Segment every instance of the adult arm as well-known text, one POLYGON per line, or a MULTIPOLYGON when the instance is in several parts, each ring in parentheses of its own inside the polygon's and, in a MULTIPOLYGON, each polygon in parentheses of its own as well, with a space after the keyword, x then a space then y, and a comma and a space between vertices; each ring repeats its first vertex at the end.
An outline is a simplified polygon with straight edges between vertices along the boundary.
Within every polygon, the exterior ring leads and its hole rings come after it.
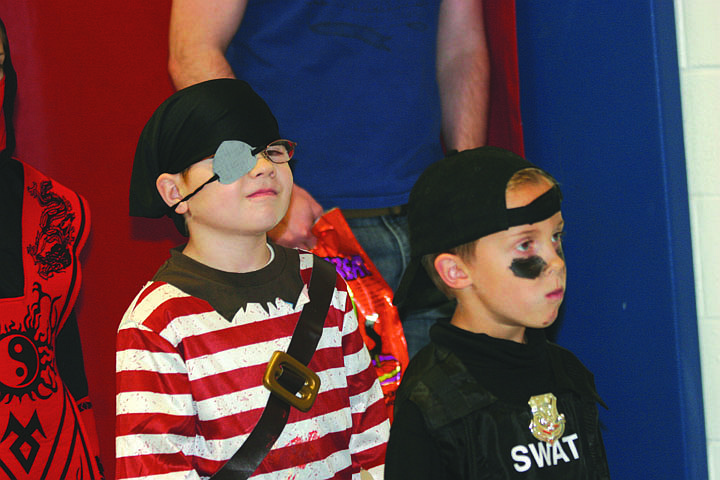
POLYGON ((169 52, 168 69, 175 88, 180 89, 196 83, 215 78, 235 78, 233 71, 225 57, 225 51, 240 25, 247 5, 247 0, 173 0, 171 11, 169 33, 169 52))
MULTIPOLYGON (((172 4, 169 33, 169 52, 168 69, 173 82, 177 89, 214 78, 235 78, 235 74, 224 56, 228 46, 241 24, 247 4, 247 0, 173 0, 172 4)), ((323 212, 322 206, 305 190, 295 184, 293 189, 290 206, 287 213, 279 225, 270 232, 270 237, 278 244, 293 248, 297 247, 311 250, 315 245, 317 240, 311 231, 314 222, 323 212)))
POLYGON ((437 46, 437 74, 442 110, 442 131, 446 149, 462 150, 483 145, 487 142, 487 128, 490 74, 489 58, 483 17, 482 0, 443 0, 440 7, 437 46))

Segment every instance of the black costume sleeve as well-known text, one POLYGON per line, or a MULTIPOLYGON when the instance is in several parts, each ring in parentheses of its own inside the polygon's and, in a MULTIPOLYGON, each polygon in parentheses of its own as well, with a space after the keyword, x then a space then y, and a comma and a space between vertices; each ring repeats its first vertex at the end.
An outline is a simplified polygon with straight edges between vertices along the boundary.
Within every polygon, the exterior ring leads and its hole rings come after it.
POLYGON ((445 470, 442 466, 437 449, 426 426, 422 415, 418 407, 410 401, 404 403, 401 409, 396 410, 386 453, 385 480, 404 480, 408 479, 419 480, 446 480, 445 470))
POLYGON ((0 298, 14 298, 23 296, 24 280, 22 248, 22 225, 23 179, 23 168, 21 163, 13 159, 0 160, 0 203, 3 207, 0 211, 0 225, 2 229, 0 236, 0 267, 2 267, 2 275, 0 275, 0 298))
POLYGON ((63 382, 76 400, 82 399, 88 396, 88 386, 84 366, 79 330, 74 309, 70 314, 62 329, 59 333, 56 340, 56 357, 59 373, 63 382))

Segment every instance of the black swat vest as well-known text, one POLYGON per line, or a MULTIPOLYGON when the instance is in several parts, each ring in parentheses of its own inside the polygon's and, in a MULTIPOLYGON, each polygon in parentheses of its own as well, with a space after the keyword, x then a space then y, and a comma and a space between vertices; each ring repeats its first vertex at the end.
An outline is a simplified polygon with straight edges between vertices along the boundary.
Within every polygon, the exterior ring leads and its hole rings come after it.
POLYGON ((536 439, 530 431, 529 426, 533 417, 530 406, 511 405, 500 401, 480 385, 456 356, 447 349, 432 343, 419 352, 413 362, 415 368, 410 368, 404 376, 395 404, 396 412, 407 401, 414 403, 422 412, 426 425, 439 449, 439 454, 447 470, 447 478, 460 479, 573 479, 610 479, 607 461, 599 427, 597 402, 603 403, 595 391, 593 376, 571 352, 549 342, 548 349, 557 385, 557 411, 565 416, 565 430, 561 438, 550 444, 536 439))

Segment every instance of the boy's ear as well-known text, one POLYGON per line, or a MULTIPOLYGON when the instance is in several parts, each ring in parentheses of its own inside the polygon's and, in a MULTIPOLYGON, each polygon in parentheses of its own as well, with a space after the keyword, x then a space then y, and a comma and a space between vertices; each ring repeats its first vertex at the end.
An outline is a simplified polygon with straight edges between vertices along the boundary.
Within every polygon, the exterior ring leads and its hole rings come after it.
MULTIPOLYGON (((163 200, 169 207, 174 205, 180 201, 183 198, 178 186, 180 179, 180 174, 175 174, 163 173, 156 179, 156 187, 163 200)), ((187 204, 184 202, 176 207, 175 212, 181 215, 185 213, 187 209, 187 204)))
POLYGON ((465 265, 458 255, 447 253, 441 253, 436 258, 434 262, 434 267, 445 284, 449 287, 456 290, 462 289, 470 285, 472 282, 465 269, 465 265))

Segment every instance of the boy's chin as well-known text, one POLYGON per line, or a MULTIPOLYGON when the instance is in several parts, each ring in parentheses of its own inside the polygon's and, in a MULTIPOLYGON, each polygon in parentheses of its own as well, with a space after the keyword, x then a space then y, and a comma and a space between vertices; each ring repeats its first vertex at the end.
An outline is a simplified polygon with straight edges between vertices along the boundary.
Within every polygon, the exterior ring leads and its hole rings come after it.
MULTIPOLYGON (((558 317, 559 311, 557 308, 549 318, 539 323, 541 324, 534 328, 544 329, 545 328, 551 327, 556 321, 558 317)), ((534 327, 529 327, 532 328, 534 327)))

